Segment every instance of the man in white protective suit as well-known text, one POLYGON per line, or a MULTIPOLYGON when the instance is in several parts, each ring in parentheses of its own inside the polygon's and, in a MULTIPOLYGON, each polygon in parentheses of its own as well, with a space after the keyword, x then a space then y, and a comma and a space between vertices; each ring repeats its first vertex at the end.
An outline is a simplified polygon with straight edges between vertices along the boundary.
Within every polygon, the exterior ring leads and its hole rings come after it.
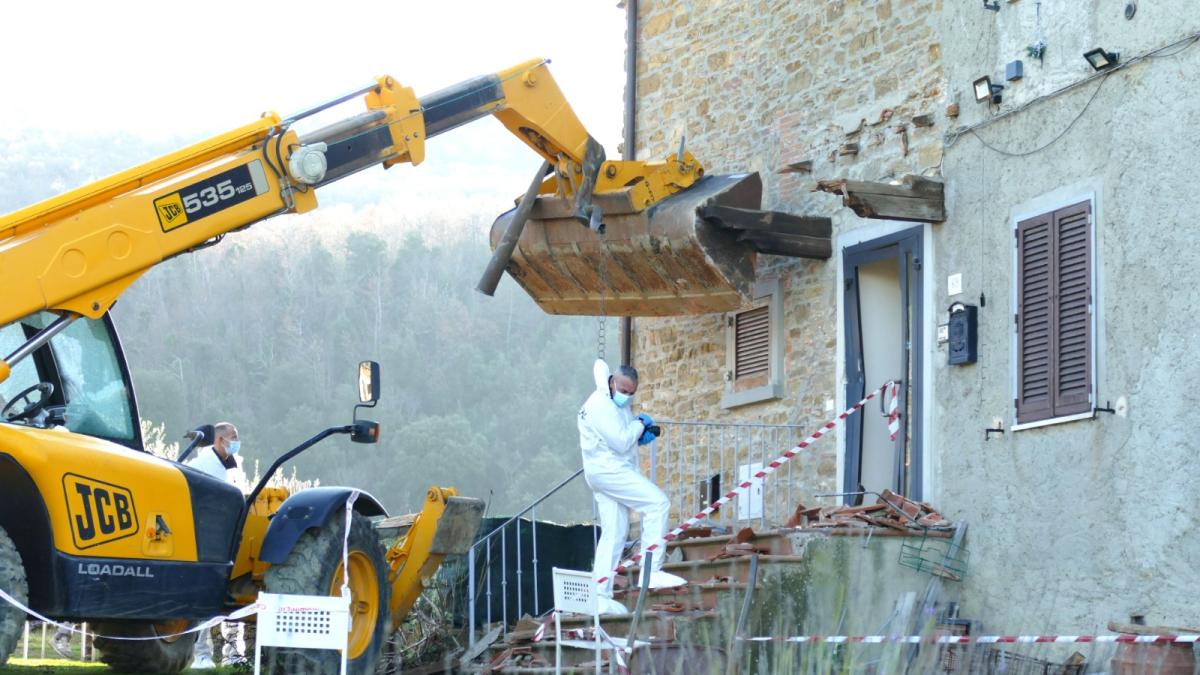
POLYGON ((649 580, 650 588, 664 588, 685 585, 686 579, 661 571, 665 556, 664 536, 670 504, 665 493, 640 473, 638 461, 638 446, 652 442, 658 430, 649 415, 632 413, 629 406, 638 386, 638 372, 629 366, 620 366, 614 375, 605 362, 598 359, 592 367, 596 388, 577 413, 585 479, 594 493, 601 529, 594 560, 593 579, 608 577, 599 590, 601 613, 628 613, 627 609, 613 599, 613 571, 619 563, 628 530, 628 509, 641 513, 642 551, 656 543, 649 580))

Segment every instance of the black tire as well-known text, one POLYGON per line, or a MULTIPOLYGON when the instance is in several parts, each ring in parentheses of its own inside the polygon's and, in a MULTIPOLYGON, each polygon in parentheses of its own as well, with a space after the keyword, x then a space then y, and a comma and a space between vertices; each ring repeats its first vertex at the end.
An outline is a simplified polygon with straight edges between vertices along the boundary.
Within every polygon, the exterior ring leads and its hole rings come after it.
MULTIPOLYGON (((266 573, 265 588, 268 593, 311 595, 328 595, 334 581, 334 575, 342 563, 345 519, 339 510, 323 528, 309 530, 299 539, 283 563, 271 566, 266 573)), ((390 623, 388 609, 390 596, 384 552, 372 525, 366 517, 356 513, 352 517, 348 546, 350 555, 363 564, 368 565, 374 576, 378 596, 374 598, 375 616, 374 625, 363 624, 363 642, 370 639, 357 655, 353 649, 348 654, 347 672, 352 675, 372 675, 375 671, 390 623)), ((340 653, 329 650, 264 648, 263 657, 268 672, 274 675, 323 675, 339 672, 340 653)), ((352 610, 352 622, 369 621, 352 610)), ((357 567, 352 559, 351 574, 357 567)), ((352 626, 352 637, 356 627, 352 626)))
POLYGON ((169 623, 159 624, 143 622, 96 622, 95 629, 97 636, 94 642, 95 648, 100 651, 100 659, 114 671, 122 673, 157 673, 167 675, 181 672, 191 665, 197 633, 191 633, 175 638, 148 640, 117 640, 99 637, 103 635, 117 637, 149 637, 161 635, 170 635, 195 623, 173 626, 169 623))
MULTIPOLYGON (((21 558, 14 544, 2 527, 0 530, 0 588, 23 604, 28 604, 28 593, 26 577, 21 558)), ((0 666, 4 665, 21 637, 25 616, 23 612, 5 602, 0 601, 0 666)))

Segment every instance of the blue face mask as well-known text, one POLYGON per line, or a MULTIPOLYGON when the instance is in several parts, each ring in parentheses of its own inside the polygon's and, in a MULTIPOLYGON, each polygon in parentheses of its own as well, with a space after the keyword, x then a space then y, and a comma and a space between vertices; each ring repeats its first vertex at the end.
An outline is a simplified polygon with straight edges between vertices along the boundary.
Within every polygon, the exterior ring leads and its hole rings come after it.
POLYGON ((618 391, 613 393, 612 398, 615 404, 619 407, 627 407, 633 397, 633 395, 623 393, 618 391))
POLYGON ((227 449, 227 453, 232 456, 237 455, 240 449, 240 440, 233 440, 228 443, 227 449))

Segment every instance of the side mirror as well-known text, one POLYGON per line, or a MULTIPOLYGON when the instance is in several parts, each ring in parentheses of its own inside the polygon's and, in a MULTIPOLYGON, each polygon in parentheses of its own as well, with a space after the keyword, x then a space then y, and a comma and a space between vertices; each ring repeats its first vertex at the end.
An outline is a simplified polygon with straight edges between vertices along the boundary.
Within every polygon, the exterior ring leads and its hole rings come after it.
POLYGON ((374 406, 380 397, 380 366, 378 362, 370 361, 364 361, 359 364, 358 386, 359 400, 362 405, 374 406))

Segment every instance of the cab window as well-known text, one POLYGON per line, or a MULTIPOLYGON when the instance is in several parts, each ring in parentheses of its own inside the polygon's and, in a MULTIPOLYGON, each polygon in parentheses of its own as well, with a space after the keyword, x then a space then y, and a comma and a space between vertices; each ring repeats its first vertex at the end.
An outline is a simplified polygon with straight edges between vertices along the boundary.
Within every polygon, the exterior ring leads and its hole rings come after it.
MULTIPOLYGON (((110 322, 107 317, 101 320, 77 319, 32 356, 17 364, 10 378, 0 384, 0 394, 6 401, 25 388, 42 381, 54 383, 55 391, 51 404, 65 406, 67 428, 75 432, 110 440, 133 447, 139 446, 140 437, 132 394, 110 322)), ((0 351, 7 354, 55 319, 54 314, 40 313, 0 329, 0 351)))
MULTIPOLYGON (((42 381, 33 359, 27 358, 13 366, 10 376, 0 383, 0 410, 21 391, 42 381)), ((0 328, 0 357, 9 355, 18 349, 27 339, 21 323, 17 322, 0 328)))

